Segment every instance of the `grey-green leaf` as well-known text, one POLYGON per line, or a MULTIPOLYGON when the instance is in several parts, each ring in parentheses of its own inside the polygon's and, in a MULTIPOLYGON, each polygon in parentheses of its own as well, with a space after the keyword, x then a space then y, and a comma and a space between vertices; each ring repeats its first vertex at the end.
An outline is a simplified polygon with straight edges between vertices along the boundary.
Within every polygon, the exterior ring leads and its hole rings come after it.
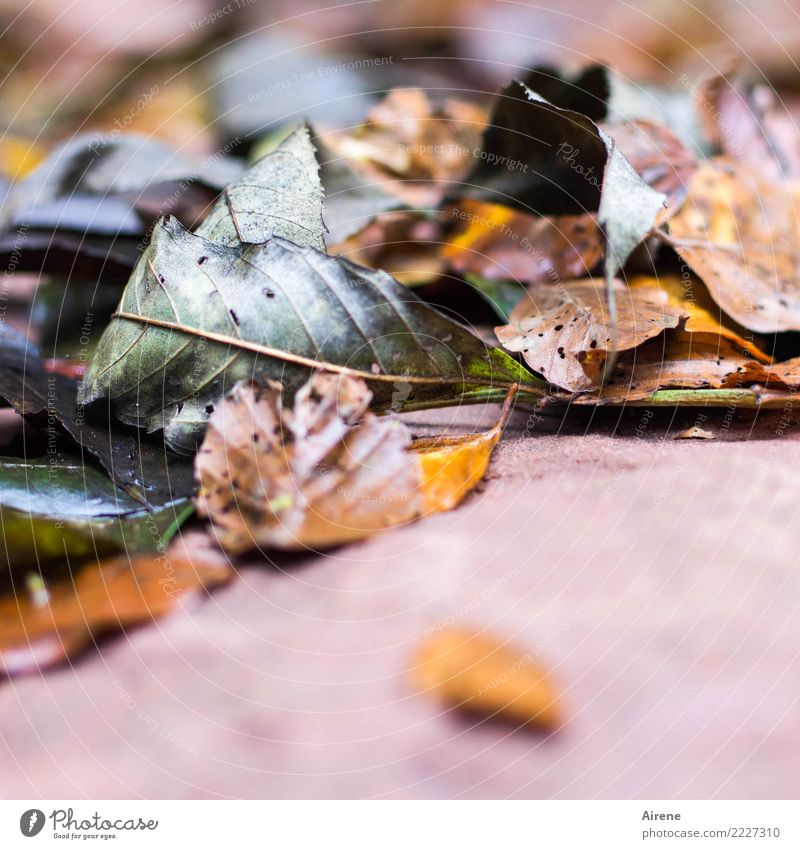
POLYGON ((272 152, 265 156, 239 178, 225 189, 207 217, 196 230, 197 234, 220 244, 232 247, 242 244, 260 244, 276 235, 300 245, 324 249, 324 226, 322 216, 323 192, 316 155, 306 126, 299 126, 272 152))
POLYGON ((228 248, 186 231, 176 220, 161 221, 124 292, 118 311, 103 335, 81 388, 82 403, 110 396, 122 421, 152 430, 164 428, 168 445, 181 452, 194 451, 214 406, 237 381, 259 375, 281 381, 290 397, 316 367, 359 375, 368 381, 378 408, 403 409, 438 406, 491 396, 518 382, 526 392, 541 396, 544 385, 502 350, 489 347, 458 322, 438 312, 384 272, 365 269, 340 258, 274 238, 262 245, 228 248))

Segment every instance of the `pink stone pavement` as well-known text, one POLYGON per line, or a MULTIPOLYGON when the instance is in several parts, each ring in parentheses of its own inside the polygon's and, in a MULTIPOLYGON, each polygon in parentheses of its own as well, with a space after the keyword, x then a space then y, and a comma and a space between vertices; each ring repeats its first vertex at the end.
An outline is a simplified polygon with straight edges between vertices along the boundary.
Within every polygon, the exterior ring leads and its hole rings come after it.
MULTIPOLYGON (((780 413, 726 423, 721 413, 702 424, 719 435, 715 441, 673 441, 670 435, 695 423, 696 414, 630 410, 617 437, 611 434, 619 413, 607 413, 593 424, 589 413, 547 423, 525 436, 527 414, 517 411, 497 452, 486 484, 459 509, 322 556, 285 557, 242 565, 237 581, 155 623, 113 637, 56 671, 0 683, 0 795, 7 797, 506 798, 796 797, 800 791, 800 568, 800 444, 793 430, 781 434, 780 413), (449 624, 492 631, 549 666, 563 693, 567 724, 552 737, 465 717, 414 691, 409 683, 408 660, 427 630, 449 624)), ((448 421, 447 411, 415 416, 416 430, 448 421)), ((479 421, 475 410, 458 415, 461 426, 479 421)), ((479 417, 490 423, 494 408, 479 417)))

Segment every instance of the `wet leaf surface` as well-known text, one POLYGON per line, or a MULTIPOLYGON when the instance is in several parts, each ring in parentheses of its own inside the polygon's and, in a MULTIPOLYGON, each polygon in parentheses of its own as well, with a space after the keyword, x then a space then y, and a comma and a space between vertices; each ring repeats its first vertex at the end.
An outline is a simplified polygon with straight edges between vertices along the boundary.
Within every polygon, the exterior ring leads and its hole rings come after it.
POLYGON ((46 369, 39 350, 23 334, 7 324, 3 324, 0 342, 0 398, 47 433, 50 444, 57 447, 57 438, 62 434, 99 462, 113 481, 142 504, 159 505, 193 494, 195 488, 191 463, 166 451, 164 446, 111 420, 108 410, 97 410, 90 414, 77 402, 78 379, 46 369))
POLYGON ((119 551, 156 550, 162 535, 186 505, 188 500, 177 498, 153 510, 147 510, 141 503, 122 492, 101 472, 83 462, 79 456, 52 453, 43 458, 27 459, 8 457, 0 459, 0 514, 2 518, 4 545, 1 552, 5 567, 17 570, 47 562, 62 561, 77 563, 88 557, 119 551))

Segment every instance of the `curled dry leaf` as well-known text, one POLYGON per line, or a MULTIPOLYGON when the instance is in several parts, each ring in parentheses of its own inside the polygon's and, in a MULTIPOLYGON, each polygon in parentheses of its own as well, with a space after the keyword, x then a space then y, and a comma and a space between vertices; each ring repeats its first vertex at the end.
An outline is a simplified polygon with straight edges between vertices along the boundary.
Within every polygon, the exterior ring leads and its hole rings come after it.
POLYGON ((752 333, 726 316, 710 296, 707 289, 700 279, 688 273, 682 275, 670 274, 656 276, 646 275, 638 275, 628 278, 628 286, 633 290, 658 288, 662 292, 668 303, 685 311, 688 316, 683 329, 697 340, 700 334, 729 341, 732 346, 725 346, 732 352, 738 349, 738 353, 744 358, 750 358, 763 363, 770 363, 773 359, 759 347, 761 340, 752 333))
POLYGON ((324 373, 316 375, 296 394, 293 409, 285 409, 280 386, 248 383, 237 386, 211 417, 207 434, 196 460, 196 472, 200 485, 198 511, 211 519, 223 548, 236 554, 258 546, 291 549, 331 546, 358 539, 376 531, 413 520, 424 514, 453 508, 482 479, 510 408, 512 392, 496 427, 485 434, 423 440, 416 446, 407 428, 399 421, 369 413, 370 393, 364 381, 350 377, 324 373))
POLYGON ((482 109, 466 102, 447 100, 440 109, 434 108, 420 89, 394 89, 370 111, 366 123, 351 133, 326 133, 323 140, 331 150, 361 170, 385 191, 392 193, 414 207, 436 206, 451 181, 461 179, 474 162, 473 153, 480 145, 480 135, 485 125, 486 115, 482 109))
POLYGON ((631 290, 619 281, 614 282, 617 307, 616 342, 603 286, 595 280, 576 280, 552 286, 542 285, 532 287, 511 313, 508 325, 498 327, 495 331, 500 342, 507 350, 522 353, 527 363, 554 385, 573 391, 589 389, 599 382, 609 352, 629 350, 662 333, 665 329, 677 327, 688 317, 684 307, 672 305, 657 287, 641 287, 631 290))
POLYGON ((503 718, 516 724, 536 726, 548 731, 555 731, 562 723, 562 712, 558 694, 547 672, 527 656, 520 654, 494 638, 459 630, 439 631, 427 638, 414 658, 411 670, 416 689, 436 696, 449 706, 483 716, 503 718))
POLYGON ((233 573, 225 557, 204 542, 192 539, 199 533, 177 543, 160 556, 148 555, 130 559, 124 556, 84 565, 57 578, 43 580, 38 573, 30 573, 27 583, 19 579, 0 596, 0 672, 11 675, 46 667, 61 661, 89 645, 99 634, 146 622, 173 609, 187 593, 215 586, 229 580, 233 573))
POLYGON ((462 274, 478 275, 488 279, 511 279, 532 283, 549 282, 586 276, 599 264, 603 255, 603 238, 594 215, 587 214, 550 217, 538 217, 500 205, 466 199, 449 210, 449 218, 457 225, 442 250, 443 257, 452 269, 462 274))
POLYGON ((706 285, 712 297, 727 314, 742 325, 757 332, 768 333, 800 329, 800 222, 798 204, 800 184, 766 179, 756 171, 724 160, 716 160, 702 166, 690 182, 687 201, 670 222, 670 236, 665 238, 706 285))

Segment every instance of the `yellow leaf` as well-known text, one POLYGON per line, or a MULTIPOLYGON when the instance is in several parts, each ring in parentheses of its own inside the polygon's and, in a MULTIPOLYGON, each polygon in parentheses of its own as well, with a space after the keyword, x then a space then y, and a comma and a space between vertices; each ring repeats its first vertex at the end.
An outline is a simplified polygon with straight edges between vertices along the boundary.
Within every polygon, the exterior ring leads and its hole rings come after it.
POLYGON ((419 455, 422 472, 423 513, 445 511, 454 508, 484 477, 493 449, 499 440, 511 410, 516 388, 512 388, 504 404, 500 417, 494 427, 485 432, 463 436, 442 436, 415 440, 412 447, 419 455))

